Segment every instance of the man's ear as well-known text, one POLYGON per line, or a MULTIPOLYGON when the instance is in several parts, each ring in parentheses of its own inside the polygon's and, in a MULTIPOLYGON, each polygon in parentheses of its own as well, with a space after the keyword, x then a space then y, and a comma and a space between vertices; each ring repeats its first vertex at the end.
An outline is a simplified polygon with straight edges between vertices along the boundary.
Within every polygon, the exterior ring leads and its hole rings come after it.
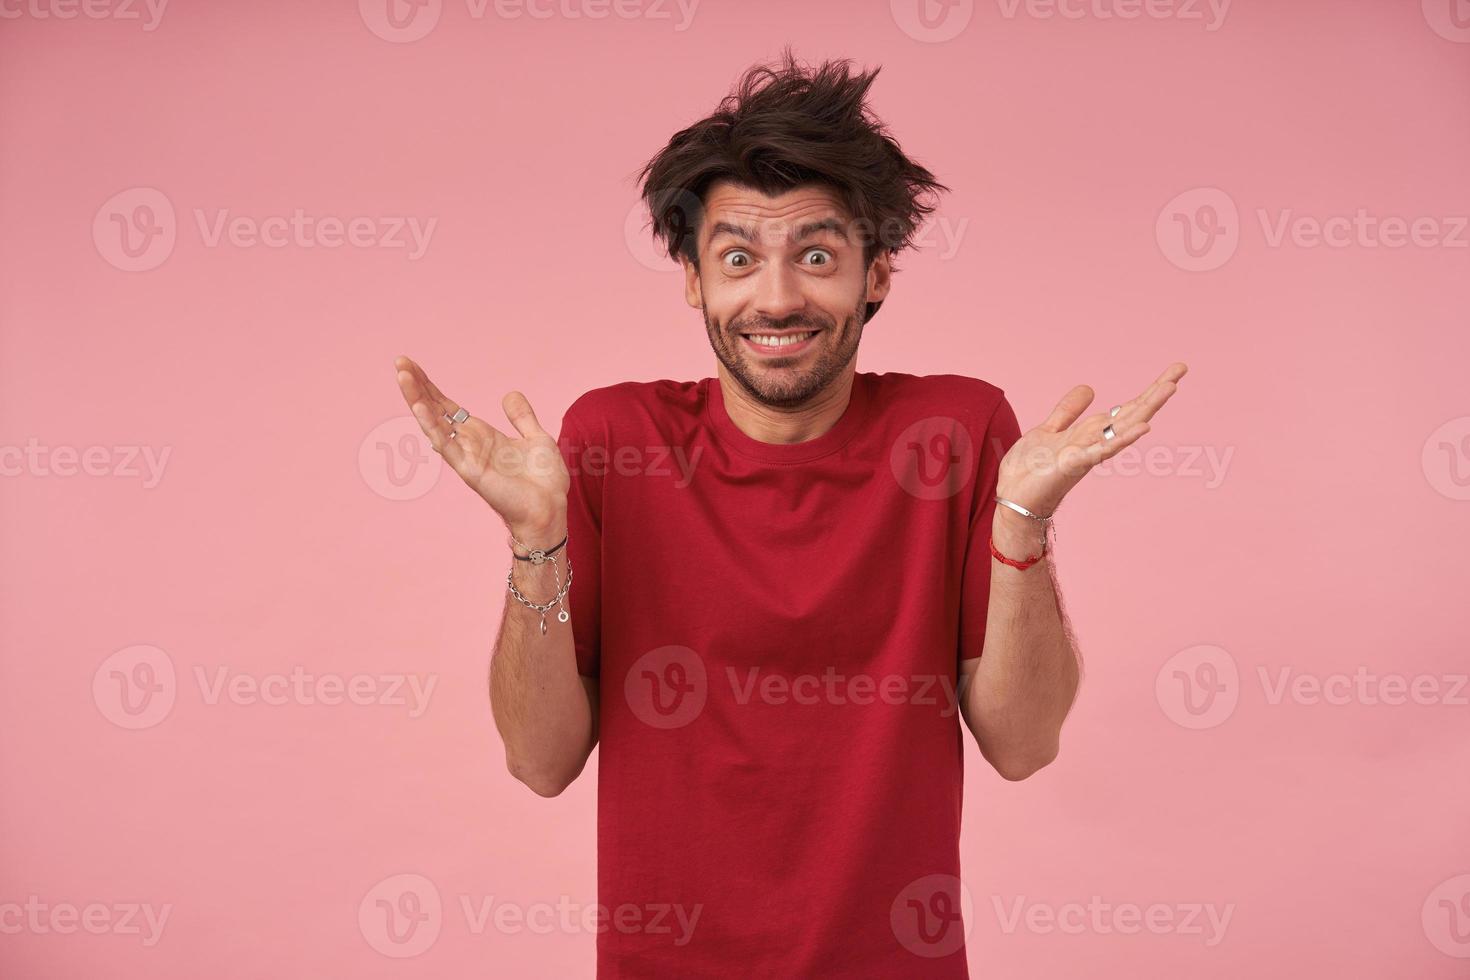
POLYGON ((686 303, 696 309, 703 308, 702 291, 698 268, 687 256, 680 254, 679 259, 684 271, 685 277, 686 303))
POLYGON ((869 266, 867 273, 867 284, 866 301, 871 303, 882 302, 887 296, 890 290, 892 270, 890 253, 886 251, 880 251, 869 266))

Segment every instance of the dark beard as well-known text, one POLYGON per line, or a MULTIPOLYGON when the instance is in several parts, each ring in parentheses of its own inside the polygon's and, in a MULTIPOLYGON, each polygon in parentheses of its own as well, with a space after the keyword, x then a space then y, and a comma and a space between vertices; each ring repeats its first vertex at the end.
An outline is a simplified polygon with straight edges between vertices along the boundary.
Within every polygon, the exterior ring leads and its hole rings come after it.
POLYGON ((701 308, 710 342, 717 357, 729 373, 753 399, 771 408, 788 409, 799 407, 826 389, 838 378, 855 356, 861 339, 867 303, 861 297, 856 308, 845 320, 840 330, 835 332, 827 318, 797 314, 780 321, 764 320, 757 318, 722 326, 712 323, 706 307, 701 308), (815 361, 810 368, 781 379, 770 378, 750 364, 740 334, 803 328, 821 331, 812 340, 818 346, 815 361))

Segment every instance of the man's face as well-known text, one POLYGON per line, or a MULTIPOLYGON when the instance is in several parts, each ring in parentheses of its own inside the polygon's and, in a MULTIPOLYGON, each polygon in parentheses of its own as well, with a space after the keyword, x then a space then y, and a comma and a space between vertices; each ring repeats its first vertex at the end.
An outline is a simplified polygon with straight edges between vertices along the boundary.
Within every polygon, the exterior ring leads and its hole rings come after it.
POLYGON ((685 260, 687 302, 702 310, 710 342, 720 362, 753 398, 772 407, 790 408, 803 404, 836 381, 854 358, 861 336, 866 303, 882 301, 889 289, 889 259, 882 251, 869 268, 863 264, 863 235, 854 227, 836 196, 824 187, 802 186, 773 197, 729 182, 718 182, 707 191, 699 234, 699 268, 685 260))

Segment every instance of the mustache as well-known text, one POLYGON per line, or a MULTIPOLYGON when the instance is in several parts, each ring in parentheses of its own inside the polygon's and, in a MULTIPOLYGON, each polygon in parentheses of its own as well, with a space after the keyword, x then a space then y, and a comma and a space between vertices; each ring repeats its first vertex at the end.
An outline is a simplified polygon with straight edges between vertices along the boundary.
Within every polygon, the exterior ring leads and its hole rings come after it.
POLYGON ((815 321, 812 317, 803 314, 777 321, 765 320, 757 322, 752 321, 732 323, 726 328, 732 332, 744 334, 749 333, 776 332, 800 327, 812 330, 822 330, 827 328, 827 324, 815 321))

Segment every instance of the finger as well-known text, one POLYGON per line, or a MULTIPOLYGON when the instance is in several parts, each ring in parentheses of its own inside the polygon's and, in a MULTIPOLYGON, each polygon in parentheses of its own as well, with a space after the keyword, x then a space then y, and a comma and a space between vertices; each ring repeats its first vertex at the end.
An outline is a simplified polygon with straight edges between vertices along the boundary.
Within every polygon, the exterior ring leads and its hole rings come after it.
POLYGON ((504 412, 519 434, 524 438, 545 434, 526 396, 518 391, 512 391, 505 396, 502 403, 504 412))
POLYGON ((462 424, 444 423, 455 435, 451 437, 451 444, 461 454, 453 459, 456 471, 462 476, 471 480, 477 479, 482 475, 496 469, 496 455, 512 440, 497 429, 477 417, 472 416, 462 424))
POLYGON ((1060 432, 1071 426, 1092 401, 1095 396, 1094 390, 1084 384, 1075 387, 1065 394, 1041 426, 1045 431, 1060 432))
POLYGON ((1186 374, 1188 370, 1188 366, 1183 362, 1174 362, 1161 374, 1156 383, 1163 382, 1176 382, 1186 374))
POLYGON ((1149 389, 1137 398, 1125 404, 1113 421, 1149 421, 1154 415, 1173 395, 1178 389, 1178 385, 1171 381, 1160 380, 1151 385, 1149 389))
POLYGON ((1176 384, 1167 381, 1156 385, 1150 395, 1130 412, 1128 422, 1149 421, 1156 413, 1173 395, 1178 390, 1176 384))
POLYGON ((460 406, 443 394, 420 366, 410 358, 401 357, 395 362, 400 364, 400 370, 407 370, 415 380, 424 400, 428 403, 431 409, 446 415, 453 415, 460 406))
POLYGON ((429 440, 432 448, 457 470, 464 457, 465 449, 458 444, 458 438, 450 438, 454 428, 441 415, 437 413, 423 400, 417 400, 411 406, 411 411, 429 440))
POLYGON ((1094 465, 1113 456, 1136 441, 1149 431, 1151 427, 1146 423, 1131 423, 1124 427, 1115 427, 1115 436, 1111 439, 1102 438, 1085 449, 1086 457, 1090 465, 1094 465))
POLYGON ((1129 420, 1148 420, 1177 389, 1177 382, 1188 370, 1187 365, 1182 362, 1175 362, 1168 367, 1142 394, 1122 404, 1118 415, 1127 416, 1129 420), (1161 389, 1172 385, 1162 397, 1158 397, 1161 389), (1145 410, 1140 414, 1140 408, 1145 410))
POLYGON ((410 409, 415 402, 426 401, 428 396, 418 379, 413 373, 406 369, 399 369, 396 375, 396 381, 405 400, 410 409))

